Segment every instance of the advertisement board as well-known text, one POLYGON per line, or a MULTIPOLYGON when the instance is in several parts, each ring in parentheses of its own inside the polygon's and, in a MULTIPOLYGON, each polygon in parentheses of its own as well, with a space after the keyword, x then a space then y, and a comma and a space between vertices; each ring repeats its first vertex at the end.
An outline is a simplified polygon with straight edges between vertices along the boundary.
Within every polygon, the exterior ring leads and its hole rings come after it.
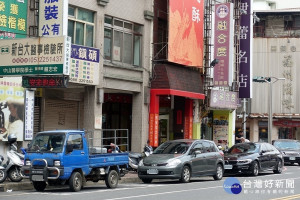
POLYGON ((70 78, 69 82, 84 84, 91 85, 98 85, 99 83, 99 74, 100 68, 99 70, 100 51, 99 49, 72 44, 71 47, 71 53, 70 74, 70 78))
POLYGON ((0 39, 6 39, 23 38, 27 37, 27 7, 28 1, 26 0, 0 0, 0 39))
POLYGON ((0 135, 0 140, 7 141, 8 136, 11 134, 15 134, 17 137, 17 141, 23 141, 24 131, 24 89, 21 84, 22 78, 20 77, 4 77, 0 79, 0 135))
POLYGON ((71 50, 71 46, 70 37, 63 36, 61 37, 45 37, 37 38, 15 39, 2 40, 0 44, 0 76, 25 75, 56 75, 60 74, 69 75, 69 66, 71 50))
POLYGON ((204 0, 169 0, 169 24, 168 47, 168 61, 188 66, 199 67, 203 66, 203 21, 204 13, 203 9, 204 5, 204 0))
POLYGON ((68 0, 42 0, 40 1, 39 2, 39 36, 60 36, 67 35, 68 12, 68 0))

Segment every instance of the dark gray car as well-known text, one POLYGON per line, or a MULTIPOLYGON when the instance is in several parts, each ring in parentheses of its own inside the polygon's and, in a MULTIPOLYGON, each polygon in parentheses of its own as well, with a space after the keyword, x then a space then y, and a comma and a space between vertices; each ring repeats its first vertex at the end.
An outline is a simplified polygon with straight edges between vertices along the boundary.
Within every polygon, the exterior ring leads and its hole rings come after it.
POLYGON ((298 163, 300 166, 300 143, 298 140, 286 139, 281 139, 273 141, 273 145, 282 153, 284 160, 285 163, 289 163, 291 164, 298 163))
POLYGON ((168 141, 160 145, 149 157, 145 157, 139 164, 138 169, 138 175, 141 180, 145 183, 150 183, 154 179, 178 179, 183 183, 189 182, 191 177, 206 176, 212 176, 216 180, 222 179, 224 170, 224 157, 223 152, 219 151, 219 150, 213 141, 201 140, 182 139, 180 140, 168 141))

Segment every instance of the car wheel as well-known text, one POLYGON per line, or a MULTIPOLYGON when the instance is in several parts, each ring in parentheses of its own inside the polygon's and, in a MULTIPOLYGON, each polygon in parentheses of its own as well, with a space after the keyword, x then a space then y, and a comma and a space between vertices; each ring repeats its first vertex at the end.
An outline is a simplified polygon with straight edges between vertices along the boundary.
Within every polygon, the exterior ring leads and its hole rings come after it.
POLYGON ((300 165, 300 162, 297 164, 300 165))
POLYGON ((76 192, 80 191, 82 187, 82 177, 80 173, 78 172, 73 172, 69 181, 69 186, 71 191, 76 192))
POLYGON ((282 160, 279 160, 278 162, 275 170, 272 171, 277 174, 283 173, 282 172, 283 165, 282 160))
POLYGON ((294 165, 294 162, 290 162, 291 165, 294 165))
POLYGON ((188 183, 190 181, 191 175, 190 168, 188 166, 184 166, 181 173, 181 177, 180 182, 184 183, 188 183))
POLYGON ((141 179, 143 183, 151 183, 152 181, 152 179, 147 179, 149 178, 145 179, 141 179))
POLYGON ((257 161, 253 161, 253 162, 250 168, 251 175, 256 176, 259 174, 259 166, 257 161))
POLYGON ((213 176, 214 180, 221 180, 223 176, 224 170, 221 164, 218 164, 216 170, 216 174, 213 176))

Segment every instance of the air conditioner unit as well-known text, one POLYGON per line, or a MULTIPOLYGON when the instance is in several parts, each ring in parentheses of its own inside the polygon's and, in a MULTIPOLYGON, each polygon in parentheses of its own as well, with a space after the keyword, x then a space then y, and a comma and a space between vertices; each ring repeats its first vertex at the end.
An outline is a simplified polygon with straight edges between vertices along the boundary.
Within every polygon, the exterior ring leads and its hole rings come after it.
POLYGON ((293 19, 292 15, 288 15, 284 16, 284 21, 293 21, 293 19))

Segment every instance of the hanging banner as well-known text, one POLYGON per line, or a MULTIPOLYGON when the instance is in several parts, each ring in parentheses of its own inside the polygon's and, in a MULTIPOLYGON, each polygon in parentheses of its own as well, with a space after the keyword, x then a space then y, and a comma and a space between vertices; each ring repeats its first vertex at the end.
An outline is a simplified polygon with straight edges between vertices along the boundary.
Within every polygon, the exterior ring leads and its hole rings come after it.
POLYGON ((26 90, 25 95, 25 125, 24 130, 25 128, 24 135, 25 133, 24 140, 31 140, 33 139, 34 129, 34 105, 35 91, 30 90, 26 90))
POLYGON ((199 67, 203 67, 203 36, 204 0, 169 0, 169 25, 168 48, 168 61, 188 66, 199 67))

